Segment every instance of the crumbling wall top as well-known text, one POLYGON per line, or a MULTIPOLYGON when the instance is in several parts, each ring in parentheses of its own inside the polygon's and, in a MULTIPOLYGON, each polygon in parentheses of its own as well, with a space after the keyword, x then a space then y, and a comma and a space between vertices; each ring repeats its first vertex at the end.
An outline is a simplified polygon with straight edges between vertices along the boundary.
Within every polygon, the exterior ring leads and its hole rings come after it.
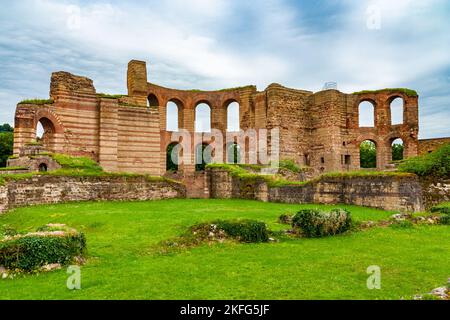
POLYGON ((51 98, 55 99, 59 94, 64 93, 72 93, 91 94, 95 94, 96 92, 95 88, 91 79, 84 77, 71 74, 71 73, 61 71, 52 73, 51 79, 50 90, 50 94, 51 98))

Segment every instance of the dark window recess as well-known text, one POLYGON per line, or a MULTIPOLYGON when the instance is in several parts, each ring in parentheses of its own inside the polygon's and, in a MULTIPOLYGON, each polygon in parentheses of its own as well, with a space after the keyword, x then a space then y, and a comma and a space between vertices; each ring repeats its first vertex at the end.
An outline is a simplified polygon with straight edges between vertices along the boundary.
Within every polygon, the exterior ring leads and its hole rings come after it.
POLYGON ((325 158, 323 157, 321 157, 321 164, 324 164, 325 162, 325 158))
POLYGON ((349 155, 345 155, 345 163, 346 165, 350 165, 351 163, 351 156, 349 155))
POLYGON ((309 154, 305 154, 304 157, 304 163, 306 166, 310 166, 310 161, 309 154))

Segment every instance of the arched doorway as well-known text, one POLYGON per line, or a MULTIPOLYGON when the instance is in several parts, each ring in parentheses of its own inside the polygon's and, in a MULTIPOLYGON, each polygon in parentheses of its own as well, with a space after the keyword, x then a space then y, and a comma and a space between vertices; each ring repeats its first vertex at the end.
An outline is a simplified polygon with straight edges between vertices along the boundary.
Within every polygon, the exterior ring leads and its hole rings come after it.
POLYGON ((241 162, 241 147, 236 143, 229 143, 227 147, 227 162, 231 164, 237 164, 241 162))
POLYGON ((54 143, 55 126, 52 121, 48 118, 46 117, 42 117, 37 121, 35 131, 36 132, 35 141, 49 151, 54 151, 53 145, 54 143))
POLYGON ((180 159, 182 155, 182 148, 180 144, 176 142, 172 142, 167 146, 166 153, 166 171, 170 171, 177 172, 179 169, 180 159))
POLYGON ((364 169, 368 169, 377 168, 377 149, 376 144, 374 141, 370 140, 364 140, 360 145, 360 167, 364 169))
POLYGON ((158 99, 155 94, 150 94, 147 99, 147 107, 153 108, 157 108, 159 107, 159 103, 158 99))
POLYGON ((212 154, 214 151, 209 144, 205 143, 201 143, 196 146, 195 151, 195 170, 198 171, 203 171, 206 169, 206 165, 212 162, 212 154))
POLYGON ((401 138, 397 138, 397 139, 392 140, 391 144, 392 160, 393 161, 400 161, 404 159, 404 143, 402 139, 401 138))
POLYGON ((47 164, 43 163, 41 163, 38 168, 38 171, 41 172, 47 172, 48 170, 47 164))

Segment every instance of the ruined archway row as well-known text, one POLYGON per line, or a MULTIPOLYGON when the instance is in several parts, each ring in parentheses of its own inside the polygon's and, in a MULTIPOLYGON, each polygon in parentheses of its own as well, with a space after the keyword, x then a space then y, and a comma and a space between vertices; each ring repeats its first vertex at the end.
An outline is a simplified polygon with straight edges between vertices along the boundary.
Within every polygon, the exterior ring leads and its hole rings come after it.
POLYGON ((358 153, 360 168, 365 169, 371 168, 381 170, 389 169, 394 167, 394 162, 410 156, 416 152, 417 148, 417 142, 412 138, 407 136, 393 135, 385 137, 376 136, 376 135, 367 134, 358 137, 356 144, 358 148, 358 153), (374 165, 366 166, 362 165, 365 159, 360 158, 363 146, 370 149, 371 144, 374 150, 370 150, 375 153, 374 165), (401 150, 397 147, 401 145, 401 150))
POLYGON ((174 131, 181 128, 185 129, 191 132, 200 132, 204 131, 208 132, 212 128, 224 131, 238 131, 240 127, 241 116, 243 112, 241 100, 241 91, 246 89, 228 89, 216 91, 179 90, 166 88, 152 84, 148 84, 148 106, 151 107, 157 104, 160 112, 160 127, 161 131, 174 131), (234 116, 230 118, 230 105, 234 111, 234 116), (172 126, 168 126, 168 122, 177 124, 172 126), (203 113, 198 112, 199 107, 203 113), (206 117, 201 115, 206 113, 206 117), (229 119, 233 119, 232 123, 229 119), (202 122, 200 126, 198 122, 202 122))
POLYGON ((390 89, 390 90, 357 94, 357 98, 354 107, 354 113, 355 117, 353 121, 355 125, 360 128, 373 128, 400 125, 418 126, 418 96, 412 93, 394 90, 390 89))

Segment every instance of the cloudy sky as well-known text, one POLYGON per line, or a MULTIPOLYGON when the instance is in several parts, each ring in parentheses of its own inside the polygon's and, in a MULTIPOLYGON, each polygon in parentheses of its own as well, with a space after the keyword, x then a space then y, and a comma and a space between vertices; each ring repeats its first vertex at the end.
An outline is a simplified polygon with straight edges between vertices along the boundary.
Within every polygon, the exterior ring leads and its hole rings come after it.
POLYGON ((323 0, 294 1, 290 0, 200 0, 136 1, 2 0, 0 16, 0 122, 12 123, 16 102, 26 98, 48 98, 50 75, 52 71, 63 70, 92 78, 99 93, 126 93, 126 66, 129 59, 147 60, 150 82, 181 89, 217 89, 255 83, 261 91, 273 81, 291 87, 319 91, 327 81, 336 81, 340 90, 344 92, 391 87, 411 87, 420 93, 420 109, 421 139, 450 135, 450 0, 323 0))

